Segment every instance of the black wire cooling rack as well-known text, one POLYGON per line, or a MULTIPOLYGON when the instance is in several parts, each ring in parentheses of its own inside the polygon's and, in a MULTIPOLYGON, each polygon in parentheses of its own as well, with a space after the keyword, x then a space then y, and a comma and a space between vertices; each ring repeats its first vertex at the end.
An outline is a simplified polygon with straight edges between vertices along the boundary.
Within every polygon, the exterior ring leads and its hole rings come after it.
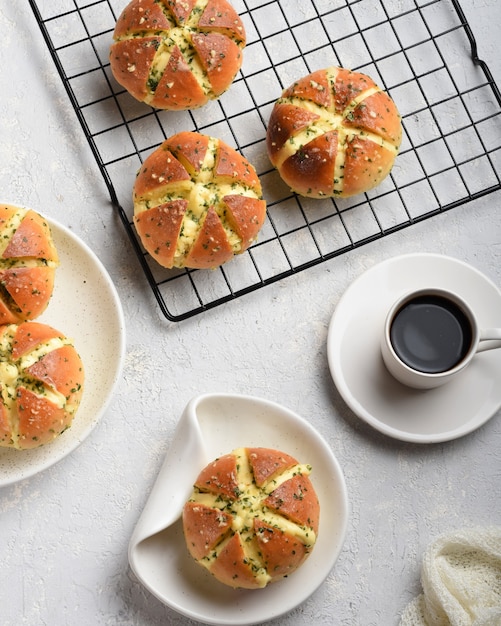
POLYGON ((501 95, 486 64, 478 58, 475 40, 457 0, 236 0, 232 2, 244 21, 247 37, 243 66, 230 89, 218 100, 191 112, 162 112, 135 101, 113 80, 107 59, 115 22, 128 0, 29 0, 56 66, 108 188, 112 204, 118 212, 165 318, 176 322, 250 292, 501 188, 501 95), (167 137, 182 130, 194 130, 220 138, 236 148, 253 163, 261 179, 269 216, 256 243, 248 251, 216 270, 165 270, 145 253, 132 226, 132 185, 142 161, 167 137), (303 75, 330 65, 339 65, 368 74, 393 97, 403 118, 404 134, 401 150, 390 176, 375 191, 350 199, 309 200, 292 194, 269 164, 265 144, 266 124, 273 105, 283 89, 303 75))

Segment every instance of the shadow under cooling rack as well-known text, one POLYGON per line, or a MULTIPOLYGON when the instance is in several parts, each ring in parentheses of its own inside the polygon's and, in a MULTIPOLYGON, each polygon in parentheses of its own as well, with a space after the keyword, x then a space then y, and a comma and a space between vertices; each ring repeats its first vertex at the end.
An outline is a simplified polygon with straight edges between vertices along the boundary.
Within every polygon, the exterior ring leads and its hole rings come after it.
POLYGON ((478 59, 474 37, 457 0, 236 0, 232 2, 244 21, 247 37, 243 66, 229 90, 219 99, 198 110, 186 112, 159 111, 137 102, 114 81, 109 67, 108 54, 115 22, 128 0, 29 0, 62 80, 108 188, 112 204, 119 213, 149 283, 164 316, 173 322, 185 319, 440 213, 501 188, 499 173, 501 169, 501 96, 485 63, 478 59), (268 207, 268 218, 256 242, 248 251, 216 270, 165 270, 143 250, 132 224, 132 186, 141 163, 167 137, 182 130, 194 130, 223 139, 249 159, 259 173, 268 207), (367 73, 392 96, 403 118, 404 134, 401 150, 390 176, 375 190, 351 199, 308 200, 291 193, 268 162, 265 144, 266 124, 276 98, 297 78, 332 64, 367 73))

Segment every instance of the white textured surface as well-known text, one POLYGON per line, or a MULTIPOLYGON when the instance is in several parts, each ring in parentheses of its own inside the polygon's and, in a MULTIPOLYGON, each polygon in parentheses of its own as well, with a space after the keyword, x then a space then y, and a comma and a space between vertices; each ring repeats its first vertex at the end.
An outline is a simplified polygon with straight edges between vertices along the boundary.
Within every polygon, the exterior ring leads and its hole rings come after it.
MULTIPOLYGON (((2 109, 0 115, 0 198, 35 208, 69 227, 93 248, 108 269, 123 302, 128 334, 125 372, 115 398, 97 429, 72 455, 36 477, 0 491, 1 626, 37 625, 95 625, 154 626, 191 623, 160 604, 136 582, 127 565, 127 543, 170 441, 175 423, 190 398, 202 392, 225 391, 256 395, 277 401, 311 420, 332 447, 345 472, 352 508, 347 540, 334 570, 321 588, 293 613, 274 622, 277 626, 324 624, 375 626, 396 626, 402 608, 419 592, 419 565, 424 548, 440 534, 455 528, 500 522, 501 514, 501 427, 499 414, 472 435, 449 443, 423 447, 391 440, 367 427, 346 408, 330 379, 326 358, 327 325, 337 301, 350 282, 373 264, 394 255, 418 250, 444 253, 467 261, 501 285, 501 193, 493 194, 198 317, 173 326, 161 319, 122 229, 110 206, 105 188, 27 2, 3 3, 0 9, 0 41, 2 109)), ((474 0, 463 4, 483 56, 501 86, 501 62, 498 45, 501 6, 497 0, 474 0)))

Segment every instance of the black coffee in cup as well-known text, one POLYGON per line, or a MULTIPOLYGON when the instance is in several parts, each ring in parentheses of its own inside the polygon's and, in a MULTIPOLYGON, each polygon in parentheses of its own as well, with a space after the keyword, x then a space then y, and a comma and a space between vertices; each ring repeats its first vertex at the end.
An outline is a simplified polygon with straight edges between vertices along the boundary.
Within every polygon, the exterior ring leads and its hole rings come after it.
POLYGON ((396 354, 409 367, 420 372, 433 374, 447 371, 455 367, 467 354, 472 344, 473 334, 471 322, 460 306, 453 301, 443 296, 435 294, 421 294, 407 300, 395 313, 390 329, 390 340, 396 354))

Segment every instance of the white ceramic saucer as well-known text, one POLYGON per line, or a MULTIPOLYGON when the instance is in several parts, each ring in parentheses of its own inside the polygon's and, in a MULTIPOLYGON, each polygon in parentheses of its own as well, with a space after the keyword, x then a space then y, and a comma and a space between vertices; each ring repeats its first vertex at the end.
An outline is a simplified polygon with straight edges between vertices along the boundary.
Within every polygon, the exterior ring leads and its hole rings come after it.
POLYGON ((411 290, 424 287, 450 288, 464 298, 474 310, 481 327, 501 327, 501 292, 488 278, 466 263, 450 257, 425 253, 399 256, 374 266, 354 281, 344 294, 334 312, 329 327, 327 351, 330 370, 337 388, 348 406, 360 417, 376 429, 392 437, 409 442, 427 443, 448 441, 470 433, 491 418, 501 406, 501 348, 476 355, 469 367, 451 382, 439 388, 425 391, 412 390, 395 381, 385 368, 380 351, 380 343, 386 312, 398 297, 411 290))
POLYGON ((341 469, 330 448, 314 428, 304 419, 276 403, 249 396, 222 394, 207 394, 195 398, 189 402, 179 421, 163 465, 129 543, 129 561, 132 569, 144 586, 161 601, 183 615, 207 624, 239 626, 262 623, 289 611, 304 601, 321 585, 332 569, 341 549, 347 528, 348 506, 346 487, 341 469), (191 558, 186 547, 180 518, 183 506, 190 495, 197 475, 210 460, 243 446, 258 446, 275 448, 291 454, 301 462, 312 463, 311 478, 320 501, 320 522, 317 543, 305 563, 288 578, 258 590, 236 590, 221 584, 191 558))

